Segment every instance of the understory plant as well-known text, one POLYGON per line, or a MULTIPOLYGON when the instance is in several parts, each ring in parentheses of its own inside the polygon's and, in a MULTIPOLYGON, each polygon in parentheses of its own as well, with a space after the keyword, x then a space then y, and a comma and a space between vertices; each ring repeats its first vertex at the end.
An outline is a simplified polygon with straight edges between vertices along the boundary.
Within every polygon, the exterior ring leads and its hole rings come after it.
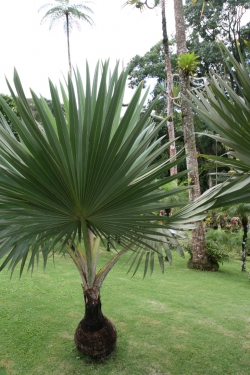
POLYGON ((156 255, 163 271, 165 254, 171 262, 171 246, 183 253, 171 231, 175 229, 193 229, 196 221, 203 219, 204 201, 198 201, 184 207, 173 215, 164 219, 156 214, 161 209, 168 209, 179 205, 183 206, 183 202, 171 202, 167 198, 178 193, 178 186, 166 191, 160 187, 180 177, 184 174, 158 179, 171 168, 183 160, 184 156, 168 160, 160 157, 171 143, 161 144, 162 137, 157 139, 158 132, 166 123, 167 119, 156 125, 149 117, 157 101, 152 102, 143 114, 142 109, 147 96, 147 91, 141 98, 143 83, 138 87, 124 114, 122 105, 127 75, 126 71, 119 72, 118 63, 111 73, 107 63, 98 64, 92 79, 87 65, 84 80, 76 69, 73 80, 70 75, 64 85, 60 83, 60 91, 49 82, 53 112, 43 97, 39 97, 31 90, 32 98, 41 122, 35 120, 24 93, 18 74, 14 73, 14 88, 7 82, 21 118, 16 115, 1 96, 0 103, 19 135, 20 143, 8 126, 0 126, 0 201, 1 208, 0 233, 0 256, 3 260, 0 270, 8 266, 12 273, 19 264, 21 276, 26 264, 31 270, 41 257, 45 266, 49 256, 57 251, 70 255, 80 275, 84 294, 85 314, 75 331, 75 344, 80 351, 93 357, 100 357, 108 354, 115 348, 116 332, 114 325, 101 313, 100 288, 109 271, 126 252, 131 251, 131 265, 135 273, 144 260, 144 276, 154 268, 154 256, 156 255), (111 244, 115 256, 97 272, 96 268, 100 242, 111 244), (119 238, 119 248, 115 244, 119 238))
MULTIPOLYGON (((206 251, 211 262, 223 265, 224 262, 229 260, 231 256, 232 257, 238 256, 241 252, 242 240, 242 231, 236 233, 223 230, 224 229, 215 229, 211 228, 206 231, 205 235, 206 243, 206 251)), ((184 247, 185 250, 189 255, 192 259, 192 246, 188 242, 184 247)))
POLYGON ((221 230, 217 229, 218 230, 210 229, 206 234, 206 250, 208 254, 209 258, 219 263, 223 264, 224 261, 228 261, 229 259, 230 246, 227 245, 231 244, 231 238, 228 234, 221 230))

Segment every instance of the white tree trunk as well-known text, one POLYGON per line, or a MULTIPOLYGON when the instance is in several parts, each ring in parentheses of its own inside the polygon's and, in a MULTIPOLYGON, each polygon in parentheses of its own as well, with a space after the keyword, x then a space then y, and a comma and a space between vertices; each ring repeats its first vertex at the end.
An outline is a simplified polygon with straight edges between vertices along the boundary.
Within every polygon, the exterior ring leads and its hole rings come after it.
MULTIPOLYGON (((163 41, 163 45, 165 54, 166 70, 167 92, 167 116, 171 115, 171 117, 167 123, 169 140, 175 139, 175 133, 173 117, 173 98, 172 100, 173 94, 172 89, 173 83, 173 79, 171 62, 171 58, 169 50, 169 43, 168 39, 166 23, 165 4, 165 0, 161 0, 162 16, 162 23, 163 41)), ((170 150, 169 154, 171 158, 176 155, 176 147, 175 142, 170 146, 170 150)), ((177 174, 177 166, 170 169, 170 176, 177 174)))
POLYGON ((66 14, 66 24, 67 40, 68 55, 69 71, 70 76, 72 72, 71 63, 70 48, 69 35, 69 16, 70 15, 66 14))

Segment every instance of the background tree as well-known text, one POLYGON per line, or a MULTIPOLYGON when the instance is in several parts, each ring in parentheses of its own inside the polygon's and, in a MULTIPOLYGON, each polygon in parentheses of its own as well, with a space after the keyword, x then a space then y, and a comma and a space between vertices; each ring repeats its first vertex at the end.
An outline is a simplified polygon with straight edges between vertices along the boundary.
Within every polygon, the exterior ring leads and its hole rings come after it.
MULTIPOLYGON (((0 104, 0 124, 6 128, 10 127, 13 133, 17 139, 19 139, 18 135, 9 118, 7 114, 4 110, 2 106, 0 104)), ((0 95, 5 101, 16 115, 19 117, 20 117, 17 107, 14 100, 11 96, 3 94, 0 94, 0 95)))
MULTIPOLYGON (((168 116, 172 116, 168 120, 167 124, 168 130, 169 140, 174 140, 175 138, 174 118, 173 114, 174 110, 173 95, 174 97, 173 90, 173 78, 171 60, 171 56, 170 52, 168 35, 167 30, 167 25, 165 7, 165 0, 161 0, 162 23, 163 41, 163 45, 165 54, 166 74, 166 80, 167 88, 166 92, 167 96, 167 112, 168 116)), ((169 150, 170 157, 176 155, 176 145, 174 141, 170 146, 170 152, 169 150)), ((176 166, 169 171, 171 175, 177 174, 177 166, 176 166)))
MULTIPOLYGON (((130 88, 136 88, 143 80, 145 86, 153 83, 153 89, 151 93, 151 97, 149 103, 160 95, 158 102, 155 108, 156 113, 161 116, 166 116, 166 91, 167 89, 165 71, 165 55, 162 42, 160 41, 142 56, 137 55, 132 58, 128 64, 129 74, 128 80, 130 88)), ((226 153, 225 146, 219 142, 205 136, 199 135, 196 139, 197 152, 203 154, 208 154, 221 155, 226 153)), ((201 192, 204 192, 209 186, 209 182, 208 173, 213 173, 217 167, 217 172, 227 172, 228 168, 220 166, 215 167, 214 163, 198 157, 198 162, 200 182, 201 192)), ((179 151, 184 145, 181 114, 180 109, 180 101, 175 99, 174 112, 175 135, 178 139, 175 146, 179 151)), ((169 41, 169 47, 171 50, 171 65, 173 70, 174 80, 172 89, 174 97, 178 97, 179 93, 178 70, 175 49, 176 44, 174 39, 169 41)), ((194 124, 195 132, 203 133, 210 130, 208 126, 201 121, 196 114, 194 117, 194 124)), ((224 65, 222 53, 216 44, 217 55, 210 51, 208 58, 212 60, 219 66, 219 64, 224 65)), ((206 71, 199 65, 196 73, 192 81, 206 71)), ((180 171, 186 169, 185 160, 178 167, 180 171)), ((163 128, 159 133, 160 137, 168 130, 163 128)), ((203 49, 202 43, 198 54, 202 57, 203 49)), ((191 86, 193 90, 195 86, 191 86)))
MULTIPOLYGON (((192 64, 192 71, 187 72, 186 68, 181 63, 193 56, 191 54, 187 54, 184 15, 182 0, 174 0, 176 35, 177 53, 179 60, 178 62, 179 66, 179 81, 181 100, 181 111, 183 132, 185 149, 187 157, 186 160, 188 172, 188 181, 191 187, 190 192, 190 200, 194 200, 200 196, 200 186, 198 166, 196 144, 192 111, 184 99, 190 86, 190 74, 193 70, 193 66, 196 65, 195 61, 196 57, 194 56, 192 64)), ((207 269, 214 269, 213 263, 209 261, 205 248, 205 235, 203 225, 201 222, 198 227, 193 231, 192 235, 193 255, 192 259, 189 263, 190 268, 207 269)), ((137 4, 138 1, 133 0, 126 3, 127 4, 137 4)), ((165 13, 162 13, 162 19, 164 24, 165 13)), ((147 1, 143 2, 143 7, 147 6, 147 1)), ((141 9, 141 1, 139 8, 141 9)))
POLYGON ((185 13, 186 25, 189 29, 188 42, 189 49, 193 51, 201 57, 200 74, 204 76, 211 68, 218 72, 225 73, 225 66, 216 38, 219 37, 233 54, 235 58, 239 61, 239 55, 237 45, 237 41, 241 42, 242 53, 246 48, 243 39, 248 39, 249 28, 250 24, 244 25, 243 18, 250 6, 250 0, 222 0, 201 1, 186 0, 185 13))
MULTIPOLYGON (((179 60, 179 79, 181 99, 181 109, 183 133, 186 153, 187 157, 186 160, 188 172, 188 177, 189 183, 192 188, 189 195, 191 202, 200 196, 200 186, 198 165, 197 156, 196 142, 195 138, 193 116, 192 111, 185 98, 190 87, 190 82, 189 75, 185 68, 181 63, 181 59, 184 61, 188 58, 186 40, 184 16, 184 12, 182 0, 174 0, 175 25, 176 29, 176 35, 177 53, 179 60)), ((202 221, 200 222, 198 227, 192 231, 192 258, 189 262, 189 267, 197 269, 213 269, 213 264, 209 261, 207 252, 206 254, 205 235, 202 221)))
POLYGON ((82 2, 75 4, 71 4, 69 0, 55 0, 58 4, 53 5, 51 3, 43 5, 39 10, 40 11, 46 8, 50 7, 51 8, 47 11, 42 19, 41 23, 50 19, 50 30, 55 23, 62 20, 64 21, 64 27, 67 37, 68 58, 69 68, 69 74, 71 74, 72 69, 71 65, 70 42, 69 38, 70 32, 75 25, 80 30, 80 25, 78 21, 84 20, 91 25, 93 25, 93 21, 91 17, 84 12, 93 13, 93 12, 89 7, 85 5, 88 2, 82 2))
MULTIPOLYGON (((139 85, 144 80, 144 86, 147 84, 149 79, 154 78, 156 79, 156 83, 162 83, 166 81, 165 62, 165 54, 162 41, 160 41, 156 44, 143 56, 135 55, 130 61, 128 65, 129 76, 128 77, 128 86, 133 89, 139 85)), ((175 41, 169 41, 171 57, 171 65, 175 71, 177 65, 176 60, 176 54, 174 54, 172 46, 175 41)), ((163 111, 162 106, 158 112, 159 114, 163 111)))
MULTIPOLYGON (((175 140, 175 133, 173 111, 174 108, 173 103, 173 79, 171 61, 171 52, 169 46, 169 42, 167 30, 167 25, 165 7, 165 0, 155 0, 150 7, 148 0, 143 1, 135 0, 129 0, 123 5, 134 5, 141 10, 145 8, 152 9, 156 7, 160 4, 161 8, 162 22, 162 30, 163 38, 162 43, 164 52, 165 64, 164 70, 165 72, 165 79, 167 84, 165 92, 165 98, 167 111, 167 115, 172 117, 168 118, 167 126, 168 136, 171 141, 175 140)), ((175 141, 171 145, 169 151, 170 157, 176 155, 176 146, 175 141)), ((170 174, 173 175, 177 173, 177 165, 170 170, 170 174)))

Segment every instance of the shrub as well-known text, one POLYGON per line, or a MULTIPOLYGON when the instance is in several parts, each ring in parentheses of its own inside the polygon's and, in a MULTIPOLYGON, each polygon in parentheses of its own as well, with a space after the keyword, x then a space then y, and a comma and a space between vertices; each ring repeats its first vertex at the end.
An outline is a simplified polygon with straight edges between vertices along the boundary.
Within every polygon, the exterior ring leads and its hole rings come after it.
POLYGON ((207 252, 213 256, 213 255, 221 259, 221 261, 217 260, 219 262, 223 264, 223 261, 229 260, 229 254, 233 255, 234 254, 240 254, 241 252, 242 236, 242 232, 235 233, 222 230, 213 231, 215 230, 209 230, 206 234, 207 252))
POLYGON ((208 255, 209 260, 213 262, 215 262, 223 264, 224 261, 228 261, 229 259, 229 254, 228 250, 225 246, 221 246, 221 244, 212 239, 208 240, 206 240, 206 251, 208 255))

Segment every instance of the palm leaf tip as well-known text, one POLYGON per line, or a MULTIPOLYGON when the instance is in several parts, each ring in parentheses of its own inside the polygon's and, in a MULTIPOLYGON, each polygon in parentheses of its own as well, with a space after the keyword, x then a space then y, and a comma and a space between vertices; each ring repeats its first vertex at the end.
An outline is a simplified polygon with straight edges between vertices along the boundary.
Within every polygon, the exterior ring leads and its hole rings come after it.
POLYGON ((128 274, 131 270, 133 272, 132 276, 134 276, 143 266, 143 279, 149 270, 151 275, 153 271, 155 264, 155 256, 159 263, 162 272, 164 272, 165 266, 166 261, 172 264, 172 252, 173 250, 178 252, 180 256, 185 257, 184 252, 182 247, 179 242, 179 238, 180 239, 186 238, 186 235, 181 231, 163 228, 158 228, 156 233, 145 239, 132 248, 131 256, 127 260, 125 264, 131 263, 127 272, 128 274))

